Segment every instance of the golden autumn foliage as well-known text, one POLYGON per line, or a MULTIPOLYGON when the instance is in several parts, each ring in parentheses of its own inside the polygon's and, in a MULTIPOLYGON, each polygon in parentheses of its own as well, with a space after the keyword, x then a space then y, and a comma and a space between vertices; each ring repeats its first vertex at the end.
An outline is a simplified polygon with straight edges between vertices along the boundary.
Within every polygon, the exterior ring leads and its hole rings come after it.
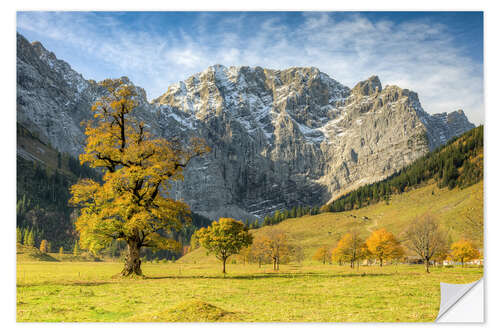
POLYGON ((373 231, 371 235, 368 238, 366 242, 368 249, 373 257, 378 258, 380 266, 382 266, 384 261, 391 259, 396 259, 400 258, 404 255, 404 251, 400 243, 393 234, 384 229, 382 229, 373 231))
POLYGON ((461 239, 451 245, 451 256, 453 260, 460 261, 463 267, 465 262, 470 260, 479 258, 480 256, 479 250, 476 247, 471 241, 465 239, 461 239))
POLYGON ((326 262, 330 262, 331 257, 330 252, 330 250, 325 246, 318 248, 314 255, 313 254, 313 259, 321 262, 324 264, 326 264, 326 262))
POLYGON ((141 246, 163 249, 179 248, 177 242, 165 236, 172 230, 180 228, 183 222, 189 221, 189 208, 185 203, 168 198, 168 194, 172 181, 183 180, 183 169, 193 157, 200 155, 209 150, 201 140, 193 140, 185 147, 180 142, 154 137, 147 129, 146 125, 134 117, 134 110, 138 105, 136 88, 123 79, 112 80, 108 79, 98 83, 109 92, 92 106, 94 119, 85 123, 86 145, 84 153, 80 155, 80 162, 104 171, 102 184, 90 179, 83 179, 71 187, 71 196, 70 203, 80 208, 80 215, 75 223, 80 239, 80 246, 96 253, 110 244, 114 238, 127 241, 129 251, 123 275, 137 274, 141 275, 139 255, 141 246))
POLYGON ((248 229, 243 222, 230 218, 220 218, 219 221, 213 221, 211 226, 199 229, 194 236, 198 243, 206 249, 208 253, 213 253, 217 259, 221 260, 223 264, 223 273, 227 273, 225 269, 227 260, 231 255, 238 254, 242 248, 250 246, 254 237, 249 233, 248 229))
POLYGON ((367 246, 365 241, 360 237, 358 231, 352 231, 344 235, 339 241, 336 247, 332 252, 332 260, 340 262, 349 262, 351 268, 354 268, 355 261, 359 263, 360 260, 370 257, 370 253, 367 246))
POLYGON ((260 268, 263 263, 271 262, 271 251, 269 245, 269 239, 264 236, 256 236, 253 241, 251 246, 249 248, 249 252, 247 258, 248 261, 253 262, 257 262, 260 268))
POLYGON ((49 252, 49 248, 47 240, 43 239, 40 244, 40 250, 42 253, 46 253, 49 252))
POLYGON ((264 238, 264 249, 273 261, 273 266, 274 270, 279 270, 280 263, 285 263, 289 261, 294 254, 295 248, 290 242, 289 238, 286 232, 274 229, 270 229, 266 234, 264 238))

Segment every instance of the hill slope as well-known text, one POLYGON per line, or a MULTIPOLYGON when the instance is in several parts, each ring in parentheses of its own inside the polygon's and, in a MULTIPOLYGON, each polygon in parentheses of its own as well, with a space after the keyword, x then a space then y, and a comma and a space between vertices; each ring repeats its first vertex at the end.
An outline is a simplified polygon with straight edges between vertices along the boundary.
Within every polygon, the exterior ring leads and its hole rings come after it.
MULTIPOLYGON (((393 196, 388 204, 382 202, 359 209, 344 212, 330 213, 325 213, 313 216, 304 216, 300 218, 288 219, 276 225, 263 227, 252 231, 256 235, 265 233, 272 228, 283 230, 288 233, 293 242, 303 247, 306 259, 310 259, 317 248, 323 246, 333 247, 343 234, 354 226, 359 226, 364 237, 374 230, 384 228, 398 236, 415 217, 428 212, 436 216, 443 228, 449 231, 450 240, 454 241, 464 236, 471 238, 482 245, 483 235, 476 232, 471 226, 470 220, 483 222, 483 181, 463 189, 457 189, 439 188, 435 182, 414 190, 393 196)), ((196 249, 180 259, 179 262, 186 263, 209 261, 215 260, 212 256, 206 257, 204 249, 196 249)))

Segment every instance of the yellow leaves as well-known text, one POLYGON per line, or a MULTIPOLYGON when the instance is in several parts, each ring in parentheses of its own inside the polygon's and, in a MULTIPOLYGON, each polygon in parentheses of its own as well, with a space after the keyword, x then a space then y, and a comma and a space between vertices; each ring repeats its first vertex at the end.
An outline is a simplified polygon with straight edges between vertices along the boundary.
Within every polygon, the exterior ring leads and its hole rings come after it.
POLYGON ((195 234, 195 238, 199 244, 206 248, 209 253, 214 253, 218 259, 223 260, 231 255, 236 254, 244 247, 248 246, 252 243, 253 237, 248 231, 244 224, 231 218, 220 218, 219 221, 213 221, 211 226, 199 229, 195 234))
POLYGON ((328 248, 329 247, 323 246, 319 248, 318 248, 313 257, 314 260, 320 261, 324 263, 328 261, 329 261, 330 253, 330 252, 328 248))
POLYGON ((479 250, 476 247, 471 241, 465 239, 461 239, 451 245, 451 257, 455 260, 463 262, 466 262, 470 260, 479 258, 480 256, 479 250))
POLYGON ((389 232, 384 229, 380 229, 373 232, 369 237, 366 242, 369 250, 374 256, 380 260, 394 259, 402 257, 404 253, 403 249, 399 242, 392 233, 389 232))
POLYGON ((137 93, 134 87, 129 84, 127 78, 115 80, 106 79, 99 84, 109 92, 92 106, 95 120, 84 123, 87 138, 84 153, 80 155, 80 163, 87 163, 91 168, 104 168, 103 184, 88 180, 81 180, 71 188, 72 197, 70 203, 80 208, 80 215, 75 223, 81 238, 82 247, 98 250, 112 239, 124 239, 142 237, 151 243, 162 247, 173 246, 167 239, 161 240, 157 231, 162 230, 168 232, 174 229, 180 229, 183 223, 189 223, 189 208, 185 203, 162 197, 167 194, 171 182, 183 179, 183 167, 187 165, 190 159, 208 150, 202 141, 194 138, 192 146, 183 147, 179 142, 170 142, 162 138, 154 138, 152 134, 146 130, 144 123, 133 118, 131 113, 137 105, 137 93))
POLYGON ((178 242, 177 241, 172 239, 166 238, 157 233, 152 233, 147 236, 145 240, 145 244, 150 247, 163 250, 180 251, 182 247, 182 245, 178 242))
POLYGON ((339 261, 348 261, 352 263, 357 260, 367 258, 370 254, 366 243, 362 240, 357 232, 353 231, 344 235, 338 243, 336 247, 332 252, 332 259, 339 261))

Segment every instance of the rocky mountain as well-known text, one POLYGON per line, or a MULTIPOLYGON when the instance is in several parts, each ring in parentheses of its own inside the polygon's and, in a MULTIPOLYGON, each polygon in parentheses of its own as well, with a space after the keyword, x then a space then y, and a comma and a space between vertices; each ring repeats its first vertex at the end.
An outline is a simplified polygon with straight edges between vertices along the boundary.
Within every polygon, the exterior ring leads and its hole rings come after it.
MULTIPOLYGON (((274 70, 257 67, 227 67, 215 65, 167 88, 163 95, 149 102, 143 89, 136 87, 141 99, 136 115, 144 120, 156 134, 166 137, 202 137, 212 149, 210 153, 193 161, 185 171, 185 182, 175 184, 170 195, 186 201, 194 211, 209 217, 230 216, 241 218, 255 218, 285 207, 322 204, 352 189, 384 178, 456 136, 474 127, 461 110, 445 114, 430 115, 423 110, 416 93, 396 86, 382 86, 378 77, 373 76, 350 89, 313 67, 274 70)), ((103 93, 94 81, 85 79, 37 42, 30 43, 18 33, 17 42, 17 106, 18 122, 61 151, 76 155, 82 150, 84 139, 80 122, 90 116, 90 105, 103 93)))

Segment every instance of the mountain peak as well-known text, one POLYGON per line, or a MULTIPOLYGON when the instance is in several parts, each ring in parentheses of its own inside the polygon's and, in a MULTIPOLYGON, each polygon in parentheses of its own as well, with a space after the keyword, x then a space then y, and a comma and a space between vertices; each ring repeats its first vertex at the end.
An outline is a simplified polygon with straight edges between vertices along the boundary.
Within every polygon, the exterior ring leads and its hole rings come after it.
POLYGON ((366 96, 379 92, 382 90, 382 86, 379 78, 375 75, 374 75, 365 80, 360 82, 351 90, 355 93, 360 94, 366 96))

